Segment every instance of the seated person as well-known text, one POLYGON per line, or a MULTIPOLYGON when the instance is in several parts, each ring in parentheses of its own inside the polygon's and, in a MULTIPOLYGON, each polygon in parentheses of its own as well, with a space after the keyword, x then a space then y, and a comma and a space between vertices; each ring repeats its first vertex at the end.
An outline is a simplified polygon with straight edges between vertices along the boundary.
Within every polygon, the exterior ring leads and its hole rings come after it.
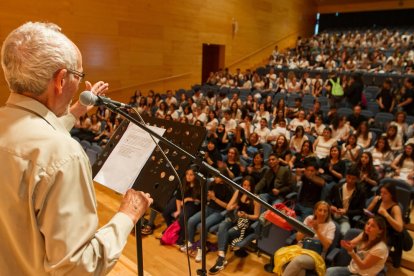
POLYGON ((347 143, 342 144, 342 148, 341 152, 342 160, 345 160, 350 166, 355 165, 359 158, 361 150, 361 147, 356 143, 357 139, 356 135, 354 134, 350 134, 346 142, 347 143))
POLYGON ((259 152, 254 155, 253 159, 253 163, 251 165, 247 166, 243 174, 243 176, 250 176, 254 179, 254 183, 257 183, 262 179, 266 172, 269 168, 264 164, 264 160, 263 153, 259 152))
POLYGON ((363 121, 359 126, 356 132, 357 142, 357 143, 361 148, 366 149, 370 147, 372 140, 373 137, 371 131, 370 133, 368 123, 367 121, 363 121))
POLYGON ((373 164, 373 160, 372 156, 370 152, 363 152, 360 157, 356 165, 360 172, 360 181, 361 187, 368 198, 372 197, 374 195, 372 191, 371 193, 373 187, 377 186, 379 181, 379 177, 377 172, 373 164))
POLYGON ((399 135, 398 134, 398 129, 396 125, 389 125, 387 129, 386 136, 391 149, 393 153, 395 153, 400 152, 403 148, 403 137, 399 135))
MULTIPOLYGON (((226 184, 225 184, 223 179, 219 177, 214 177, 214 181, 209 185, 207 197, 206 220, 205 222, 207 231, 213 226, 221 222, 224 218, 222 211, 226 210, 227 205, 229 202, 233 194, 233 189, 226 184)), ((201 211, 188 218, 187 230, 188 232, 188 247, 190 247, 194 241, 195 234, 197 226, 201 221, 201 211)), ((180 251, 187 251, 187 246, 181 243, 180 251)), ((224 176, 228 177, 228 174, 226 170, 220 169, 220 171, 224 176)))
POLYGON ((344 235, 353 226, 353 217, 359 215, 363 215, 363 209, 365 206, 365 200, 366 198, 364 192, 361 187, 358 183, 359 177, 359 171, 357 167, 352 167, 348 171, 346 177, 346 183, 339 185, 335 185, 331 190, 329 196, 327 200, 331 205, 331 212, 335 221, 339 224, 342 235, 344 235))
POLYGON ((345 162, 341 158, 341 154, 339 146, 331 146, 329 157, 323 160, 319 172, 326 182, 327 184, 322 191, 322 199, 324 199, 329 195, 330 189, 342 179, 344 178, 346 171, 346 166, 345 162))
POLYGON ((407 144, 409 145, 405 145, 403 153, 402 153, 395 158, 391 164, 391 167, 394 171, 394 176, 392 177, 409 182, 412 178, 410 180, 408 176, 414 171, 414 144, 407 144))
POLYGON ((349 123, 347 121, 346 116, 341 116, 343 117, 335 117, 333 121, 332 120, 332 125, 330 126, 332 130, 332 137, 336 139, 340 145, 341 144, 348 140, 351 130, 349 123))
POLYGON ((263 147, 259 140, 259 137, 257 133, 252 133, 249 138, 249 141, 244 145, 241 158, 245 163, 247 165, 251 164, 253 159, 253 157, 257 152, 261 152, 263 149, 263 147))
POLYGON ((299 152, 301 149, 303 143, 308 140, 308 138, 305 134, 304 129, 302 126, 297 126, 295 132, 290 141, 290 149, 294 152, 299 152))
POLYGON ((273 129, 272 129, 267 137, 267 141, 272 145, 274 146, 276 143, 277 139, 280 135, 284 135, 288 141, 290 138, 290 132, 287 128, 286 125, 286 120, 284 119, 280 119, 273 129))
POLYGON ((313 158, 316 160, 317 156, 313 153, 311 141, 307 140, 302 145, 301 150, 293 155, 289 163, 289 166, 293 172, 294 169, 297 179, 299 179, 302 175, 305 170, 305 163, 308 158, 313 158))
POLYGON ((389 145, 388 141, 385 136, 380 136, 377 140, 375 145, 372 149, 371 152, 373 159, 373 164, 379 176, 379 178, 383 178, 385 174, 385 169, 390 166, 390 165, 394 158, 394 156, 389 145))
POLYGON ((293 189, 291 172, 288 166, 281 166, 279 158, 275 154, 271 153, 269 157, 268 164, 269 170, 267 170, 264 176, 258 183, 255 188, 255 194, 259 194, 260 198, 269 203, 273 204, 284 201, 286 195, 292 191, 293 189))
MULTIPOLYGON (((184 244, 185 234, 184 227, 188 223, 184 221, 184 213, 186 214, 187 220, 193 215, 200 211, 200 185, 192 169, 188 169, 186 172, 184 181, 183 182, 183 186, 184 192, 183 196, 179 189, 176 194, 176 195, 171 198, 167 205, 162 214, 167 225, 167 227, 171 225, 174 221, 174 220, 178 219, 180 226, 179 239, 178 237, 177 244, 184 244), (185 208, 185 212, 181 211, 185 208)), ((151 225, 153 229, 153 225, 151 225)))
POLYGON ((261 118, 260 121, 259 125, 254 131, 259 137, 259 143, 266 143, 267 141, 267 137, 270 133, 270 131, 268 127, 268 122, 265 118, 261 118))
POLYGON ((333 146, 337 144, 337 140, 332 137, 332 132, 331 128, 327 127, 323 130, 323 135, 318 137, 315 141, 313 145, 313 150, 319 159, 323 159, 328 157, 330 152, 330 150, 333 146))
POLYGON ((217 141, 213 138, 210 138, 208 142, 206 149, 205 147, 204 159, 209 165, 215 168, 217 168, 222 165, 222 156, 220 152, 217 148, 216 145, 217 141))
POLYGON ((402 235, 403 227, 402 211, 398 203, 398 200, 396 194, 396 185, 393 183, 386 183, 381 187, 379 196, 374 197, 373 201, 370 204, 367 209, 372 213, 379 216, 383 217, 385 220, 387 232, 387 243, 389 246, 395 248, 391 255, 394 267, 399 267, 401 262, 403 237, 402 235))
POLYGON ((342 240, 341 245, 348 253, 352 257, 350 264, 346 267, 329 267, 325 276, 362 275, 377 275, 382 269, 383 271, 388 255, 388 249, 385 242, 386 234, 386 225, 384 219, 380 217, 374 217, 369 219, 364 228, 363 232, 351 241, 342 240))
POLYGON ((236 147, 232 147, 228 150, 227 154, 227 158, 225 162, 222 162, 222 166, 226 169, 229 175, 229 178, 232 179, 241 175, 240 155, 236 147))
POLYGON ((325 266, 322 256, 324 256, 331 245, 334 238, 336 229, 335 225, 331 220, 330 207, 328 203, 323 201, 319 201, 315 205, 312 215, 306 217, 304 224, 310 227, 315 233, 314 240, 318 240, 320 242, 322 249, 320 255, 313 251, 301 249, 300 243, 306 236, 302 233, 297 231, 296 238, 299 243, 300 244, 281 248, 274 254, 275 265, 273 270, 276 274, 284 276, 290 276, 305 275, 307 270, 314 270, 316 269, 319 275, 323 274, 325 266))
MULTIPOLYGON (((244 194, 236 190, 226 208, 229 211, 234 212, 236 218, 232 219, 229 217, 220 223, 218 233, 218 257, 214 266, 209 270, 210 274, 215 274, 224 269, 227 262, 225 258, 228 246, 234 246, 246 236, 248 229, 252 222, 258 219, 260 214, 260 204, 254 201, 244 194)), ((242 187, 248 191, 253 192, 254 190, 254 183, 252 177, 245 177, 242 183, 242 187)))
POLYGON ((316 161, 309 158, 305 163, 305 170, 301 178, 301 185, 300 190, 297 201, 295 205, 295 210, 297 217, 302 222, 307 216, 312 214, 315 204, 320 201, 322 188, 324 187, 325 183, 324 179, 317 175, 317 169, 318 169, 316 161))
POLYGON ((289 164, 292 155, 289 148, 289 144, 287 138, 283 135, 279 135, 279 137, 277 139, 276 143, 273 147, 273 153, 278 157, 281 164, 281 165, 286 166, 289 164))

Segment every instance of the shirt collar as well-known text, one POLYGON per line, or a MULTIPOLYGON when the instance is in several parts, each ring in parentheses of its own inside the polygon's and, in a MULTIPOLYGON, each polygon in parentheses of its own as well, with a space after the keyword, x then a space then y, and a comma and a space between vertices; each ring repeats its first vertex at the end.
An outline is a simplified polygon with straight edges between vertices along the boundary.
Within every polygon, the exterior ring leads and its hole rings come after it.
POLYGON ((40 102, 30 97, 17 93, 12 92, 7 100, 6 105, 10 107, 15 106, 26 110, 37 115, 42 118, 50 125, 56 130, 65 133, 69 136, 69 133, 65 127, 56 115, 44 105, 40 102))

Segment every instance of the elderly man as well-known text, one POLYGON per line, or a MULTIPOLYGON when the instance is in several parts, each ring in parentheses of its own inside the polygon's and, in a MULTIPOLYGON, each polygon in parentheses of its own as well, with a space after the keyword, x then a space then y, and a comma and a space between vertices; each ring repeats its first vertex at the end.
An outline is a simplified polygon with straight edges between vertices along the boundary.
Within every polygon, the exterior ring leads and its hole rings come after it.
MULTIPOLYGON (((77 117, 85 113, 88 109, 77 102, 70 109, 69 107, 83 77, 82 59, 79 49, 61 32, 58 26, 51 24, 29 22, 12 31, 3 42, 1 54, 1 62, 5 77, 11 91, 5 107, 0 108, 0 173, 2 180, 0 199, 0 216, 2 223, 0 230, 1 248, 0 275, 102 275, 108 273, 119 257, 129 234, 135 224, 152 202, 149 194, 130 190, 126 194, 121 203, 118 213, 102 228, 98 229, 98 221, 96 201, 89 161, 85 153, 77 142, 71 138, 68 131, 74 124, 77 117)), ((107 90, 108 84, 99 82, 93 85, 86 81, 86 89, 100 95, 107 90)))

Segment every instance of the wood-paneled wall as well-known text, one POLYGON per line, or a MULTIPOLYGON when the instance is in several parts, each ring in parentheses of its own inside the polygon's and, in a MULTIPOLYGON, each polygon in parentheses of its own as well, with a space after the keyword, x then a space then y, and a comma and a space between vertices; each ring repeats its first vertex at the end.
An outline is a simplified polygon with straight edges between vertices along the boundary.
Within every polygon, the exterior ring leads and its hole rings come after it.
MULTIPOLYGON (((225 63, 237 67, 245 68, 256 65, 272 52, 273 43, 279 40, 280 48, 294 43, 298 35, 310 35, 313 29, 316 7, 313 1, 301 0, 278 1, 270 0, 183 0, 179 1, 169 0, 72 0, 54 1, 44 0, 32 1, 14 0, 2 2, 0 12, 0 40, 2 41, 10 31, 26 21, 51 21, 61 26, 63 30, 79 47, 83 55, 84 68, 90 81, 104 80, 109 82, 112 90, 111 98, 122 100, 128 99, 135 87, 143 89, 143 92, 152 87, 160 91, 170 88, 188 87, 201 81, 202 43, 225 44, 225 63), (233 19, 238 23, 238 31, 234 35, 232 31, 233 19), (266 49, 248 58, 244 58, 267 45, 266 49), (169 78, 163 81, 146 83, 155 79, 169 78)), ((0 83, 0 104, 4 103, 8 95, 8 89, 2 77, 0 83)))
POLYGON ((342 0, 341 1, 331 0, 319 1, 322 2, 318 4, 318 12, 321 13, 351 12, 374 11, 384 10, 403 9, 410 9, 414 8, 414 0, 379 0, 381 1, 355 0, 350 1, 342 0))

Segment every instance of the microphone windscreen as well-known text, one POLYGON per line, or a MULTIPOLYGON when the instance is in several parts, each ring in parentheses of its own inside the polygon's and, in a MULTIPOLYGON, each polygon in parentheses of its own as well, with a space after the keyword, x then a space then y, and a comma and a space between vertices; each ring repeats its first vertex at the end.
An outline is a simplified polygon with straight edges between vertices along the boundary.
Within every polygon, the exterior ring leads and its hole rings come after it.
POLYGON ((95 105, 98 99, 99 98, 90 91, 84 91, 80 94, 79 99, 80 103, 85 106, 95 105))

